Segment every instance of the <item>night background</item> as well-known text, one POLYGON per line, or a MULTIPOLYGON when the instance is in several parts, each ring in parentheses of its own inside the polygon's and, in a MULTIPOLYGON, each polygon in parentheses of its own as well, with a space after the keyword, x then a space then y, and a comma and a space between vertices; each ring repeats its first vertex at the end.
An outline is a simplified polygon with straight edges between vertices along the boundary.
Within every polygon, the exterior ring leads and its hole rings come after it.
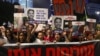
MULTIPOLYGON (((53 12, 53 6, 52 6, 50 1, 52 0, 0 0, 0 25, 4 24, 2 23, 4 22, 8 22, 9 20, 12 24, 13 22, 13 17, 14 9, 14 5, 18 4, 23 6, 24 7, 28 7, 41 8, 48 8, 49 10, 49 18, 51 14, 55 14, 53 12)), ((85 17, 86 16, 92 18, 96 18, 99 24, 100 18, 99 14, 100 16, 100 6, 99 8, 100 4, 100 0, 87 0, 85 1, 86 3, 86 11, 87 15, 85 15, 85 11, 83 14, 77 13, 74 12, 75 16, 76 14, 78 18, 78 20, 84 20, 82 19, 80 18, 84 16, 85 17)), ((66 3, 68 0, 65 0, 66 3)))

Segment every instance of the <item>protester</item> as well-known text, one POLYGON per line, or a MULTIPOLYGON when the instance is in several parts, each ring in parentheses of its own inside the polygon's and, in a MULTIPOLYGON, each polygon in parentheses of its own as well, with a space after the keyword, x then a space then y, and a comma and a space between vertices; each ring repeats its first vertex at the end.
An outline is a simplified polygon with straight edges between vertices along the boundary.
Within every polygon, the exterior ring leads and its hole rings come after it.
POLYGON ((99 36, 100 38, 100 31, 98 30, 97 29, 94 33, 91 31, 87 31, 87 30, 86 26, 82 25, 84 26, 80 26, 79 25, 78 30, 74 31, 73 27, 72 26, 71 22, 69 22, 69 24, 68 28, 67 28, 63 30, 55 30, 57 29, 52 30, 51 28, 46 26, 40 31, 36 31, 38 24, 31 24, 26 22, 23 26, 22 24, 22 29, 21 27, 20 31, 15 31, 12 25, 12 27, 7 27, 7 28, 3 26, 0 26, 0 39, 4 40, 5 41, 1 42, 1 45, 8 43, 19 43, 17 42, 22 43, 41 43, 46 42, 44 43, 57 42, 73 42, 86 41, 96 39, 100 39, 99 36))
POLYGON ((37 39, 36 37, 35 43, 40 43, 40 44, 44 42, 44 33, 40 31, 39 33, 38 31, 37 39))
POLYGON ((54 38, 53 37, 52 30, 51 29, 47 29, 46 32, 46 36, 45 34, 44 40, 47 42, 53 42, 54 38))
POLYGON ((23 32, 19 32, 18 37, 18 42, 21 43, 25 43, 26 42, 25 38, 26 40, 25 34, 23 32))
POLYGON ((5 34, 7 38, 9 43, 16 43, 18 41, 14 38, 13 33, 14 32, 10 32, 12 31, 8 28, 8 30, 7 28, 5 34))
POLYGON ((65 42, 61 40, 61 33, 56 32, 55 34, 54 32, 54 42, 65 42))
POLYGON ((89 40, 93 40, 94 39, 94 35, 91 33, 89 33, 86 35, 87 41, 89 40))

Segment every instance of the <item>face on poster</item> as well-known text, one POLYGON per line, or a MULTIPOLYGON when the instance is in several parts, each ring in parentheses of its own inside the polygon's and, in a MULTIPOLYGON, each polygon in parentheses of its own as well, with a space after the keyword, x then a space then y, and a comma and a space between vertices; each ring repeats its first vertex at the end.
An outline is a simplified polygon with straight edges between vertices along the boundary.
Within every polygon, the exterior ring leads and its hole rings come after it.
POLYGON ((33 8, 24 8, 24 13, 27 18, 27 20, 34 20, 34 16, 35 12, 33 8))
POLYGON ((53 22, 52 23, 53 29, 63 29, 63 16, 53 16, 52 19, 53 22))

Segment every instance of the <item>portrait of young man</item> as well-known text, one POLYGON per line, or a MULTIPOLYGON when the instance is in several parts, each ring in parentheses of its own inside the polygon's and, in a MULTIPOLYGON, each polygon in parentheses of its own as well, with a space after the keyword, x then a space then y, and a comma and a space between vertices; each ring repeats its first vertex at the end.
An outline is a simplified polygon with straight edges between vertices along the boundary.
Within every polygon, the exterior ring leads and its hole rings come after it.
POLYGON ((55 32, 56 31, 61 33, 63 29, 63 17, 58 16, 54 16, 53 19, 53 23, 52 23, 54 31, 55 32))
POLYGON ((23 18, 24 24, 26 22, 30 24, 34 24, 34 9, 32 8, 27 8, 29 9, 25 9, 26 17, 25 19, 25 17, 23 18))

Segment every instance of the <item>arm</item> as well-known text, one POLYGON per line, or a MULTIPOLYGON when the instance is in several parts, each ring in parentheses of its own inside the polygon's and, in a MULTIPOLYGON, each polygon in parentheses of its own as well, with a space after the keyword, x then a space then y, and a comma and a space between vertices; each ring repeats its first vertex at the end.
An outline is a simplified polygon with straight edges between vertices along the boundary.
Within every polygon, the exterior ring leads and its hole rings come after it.
POLYGON ((1 26, 1 31, 3 39, 5 43, 8 43, 8 40, 5 33, 6 30, 4 26, 1 26))
POLYGON ((38 26, 38 24, 34 24, 34 28, 32 29, 31 34, 33 34, 37 28, 38 26))
POLYGON ((72 34, 73 30, 72 28, 68 30, 71 32, 69 32, 68 37, 68 41, 70 42, 72 38, 72 34))

